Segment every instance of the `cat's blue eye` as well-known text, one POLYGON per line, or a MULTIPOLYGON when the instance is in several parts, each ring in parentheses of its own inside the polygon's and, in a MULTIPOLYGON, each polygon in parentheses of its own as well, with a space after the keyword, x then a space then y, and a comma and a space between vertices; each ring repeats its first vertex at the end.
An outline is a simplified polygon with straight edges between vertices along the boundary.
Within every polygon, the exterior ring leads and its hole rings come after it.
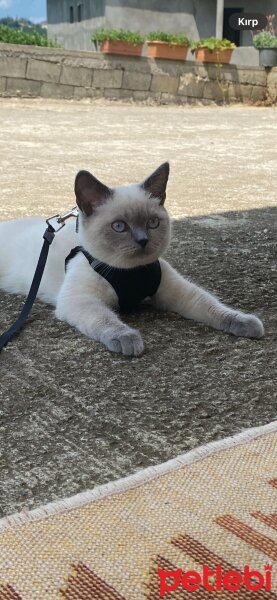
POLYGON ((111 226, 115 232, 121 233, 125 231, 126 229, 126 223, 123 221, 116 221, 112 223, 111 226))
POLYGON ((151 217, 148 221, 147 225, 149 226, 147 227, 154 229, 158 227, 160 223, 159 218, 157 217, 151 217))

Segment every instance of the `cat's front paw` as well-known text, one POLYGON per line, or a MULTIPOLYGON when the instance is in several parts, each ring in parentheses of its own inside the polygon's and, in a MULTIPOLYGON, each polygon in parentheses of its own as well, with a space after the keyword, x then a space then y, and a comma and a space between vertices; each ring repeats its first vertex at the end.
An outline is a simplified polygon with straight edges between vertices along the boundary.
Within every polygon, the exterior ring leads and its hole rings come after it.
POLYGON ((229 332, 236 336, 252 338, 256 338, 258 339, 264 337, 264 328, 263 324, 255 315, 251 314, 236 313, 236 314, 231 316, 229 327, 229 332))
POLYGON ((144 349, 144 344, 141 335, 137 330, 126 327, 123 329, 108 332, 104 335, 102 341, 110 351, 123 354, 127 356, 138 356, 142 354, 144 349))

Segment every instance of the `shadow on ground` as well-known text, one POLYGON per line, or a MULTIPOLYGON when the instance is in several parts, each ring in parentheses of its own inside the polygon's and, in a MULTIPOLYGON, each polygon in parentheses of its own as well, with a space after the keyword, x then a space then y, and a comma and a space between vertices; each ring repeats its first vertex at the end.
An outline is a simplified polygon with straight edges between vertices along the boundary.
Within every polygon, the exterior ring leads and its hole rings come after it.
MULTIPOLYGON (((175 221, 172 244, 167 256, 173 266, 217 294, 227 303, 246 311, 256 312, 265 322, 266 337, 260 341, 240 339, 217 332, 173 314, 156 313, 149 307, 144 307, 127 319, 130 324, 140 329, 146 342, 146 353, 139 359, 130 359, 109 354, 102 346, 82 336, 65 324, 57 322, 50 307, 37 303, 27 327, 0 356, 1 384, 1 474, 0 481, 1 513, 5 515, 73 494, 169 459, 201 444, 237 433, 244 428, 265 424, 277 417, 276 365, 276 301, 277 278, 276 243, 277 208, 268 208, 241 213, 228 213, 175 221)), ((0 293, 1 330, 16 318, 22 303, 22 298, 0 293)))

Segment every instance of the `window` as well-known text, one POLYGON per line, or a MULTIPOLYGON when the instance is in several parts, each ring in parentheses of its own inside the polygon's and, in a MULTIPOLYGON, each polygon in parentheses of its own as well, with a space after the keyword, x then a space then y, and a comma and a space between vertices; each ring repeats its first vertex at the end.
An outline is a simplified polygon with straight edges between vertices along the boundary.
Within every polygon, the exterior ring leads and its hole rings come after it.
POLYGON ((69 8, 69 21, 70 23, 74 23, 74 8, 75 7, 71 6, 69 8))
POLYGON ((78 4, 77 9, 77 16, 78 22, 81 22, 83 18, 83 4, 78 4))

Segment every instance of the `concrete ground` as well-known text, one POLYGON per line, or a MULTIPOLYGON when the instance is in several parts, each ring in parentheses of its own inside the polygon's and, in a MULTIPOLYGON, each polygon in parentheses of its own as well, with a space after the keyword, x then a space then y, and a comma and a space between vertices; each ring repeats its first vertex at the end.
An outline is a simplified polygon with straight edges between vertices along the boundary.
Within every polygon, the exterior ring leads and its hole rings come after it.
MULTIPOLYGON (((5 515, 73 494, 166 460, 201 444, 236 433, 245 428, 271 422, 277 415, 276 369, 276 310, 277 266, 276 262, 277 190, 276 155, 277 109, 248 107, 212 108, 151 107, 97 102, 93 103, 64 101, 1 99, 0 106, 1 219, 34 214, 51 215, 74 206, 73 183, 77 169, 86 168, 110 185, 141 180, 163 161, 169 159, 172 169, 168 191, 168 208, 175 219, 172 245, 166 256, 176 268, 219 295, 225 302, 247 311, 254 311, 265 321, 266 337, 260 341, 238 339, 170 314, 158 314, 146 306, 125 320, 142 331, 146 344, 146 352, 140 359, 129 359, 110 354, 100 345, 84 337, 64 323, 55 321, 51 307, 37 303, 27 326, 0 356, 1 395, 0 412, 1 455, 0 493, 1 514, 5 515)), ((22 298, 0 292, 1 331, 15 319, 22 304, 22 298)))

